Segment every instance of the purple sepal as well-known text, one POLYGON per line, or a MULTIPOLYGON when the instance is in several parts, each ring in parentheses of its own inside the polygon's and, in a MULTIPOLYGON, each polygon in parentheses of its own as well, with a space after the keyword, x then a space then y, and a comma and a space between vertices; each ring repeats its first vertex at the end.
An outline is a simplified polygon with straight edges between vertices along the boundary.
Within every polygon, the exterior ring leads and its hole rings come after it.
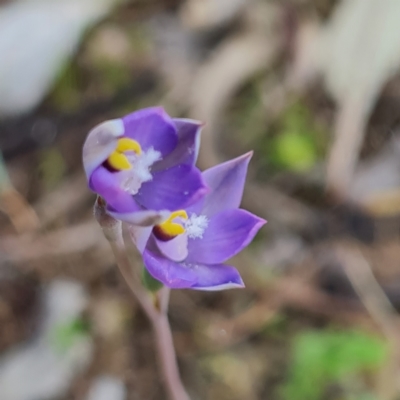
POLYGON ((177 145, 178 141, 178 136, 176 130, 175 124, 162 107, 152 107, 134 112, 122 118, 124 126, 124 136, 128 137, 137 141, 144 151, 145 151, 152 147, 153 148, 161 153, 163 158, 173 151, 177 145))
POLYGON ((178 139, 178 143, 174 150, 166 157, 154 165, 153 171, 157 171, 163 169, 167 169, 175 165, 182 164, 195 165, 198 155, 200 143, 200 135, 202 126, 202 123, 198 121, 187 119, 181 119, 175 118, 173 121, 177 130, 178 139))
POLYGON ((260 228, 264 225, 266 221, 245 210, 239 209, 228 210, 223 211, 211 217, 202 238, 194 239, 188 241, 188 255, 185 261, 209 264, 218 264, 224 262, 238 253, 250 243, 260 228))
POLYGON ((199 200, 208 190, 203 180, 202 175, 196 167, 184 164, 181 164, 168 169, 156 172, 151 181, 143 183, 141 188, 135 198, 142 206, 148 209, 158 210, 163 209, 176 210, 184 208, 199 200))
POLYGON ((210 217, 215 214, 221 211, 231 209, 237 209, 240 205, 244 188, 248 165, 253 153, 249 152, 244 155, 211 168, 203 172, 203 178, 210 190, 208 194, 201 205, 202 213, 210 217))
POLYGON ((156 254, 146 249, 143 254, 143 258, 145 266, 150 274, 166 286, 173 289, 179 289, 214 290, 220 290, 232 288, 242 288, 244 285, 239 273, 234 267, 219 264, 215 265, 210 265, 186 263, 178 263, 156 254))

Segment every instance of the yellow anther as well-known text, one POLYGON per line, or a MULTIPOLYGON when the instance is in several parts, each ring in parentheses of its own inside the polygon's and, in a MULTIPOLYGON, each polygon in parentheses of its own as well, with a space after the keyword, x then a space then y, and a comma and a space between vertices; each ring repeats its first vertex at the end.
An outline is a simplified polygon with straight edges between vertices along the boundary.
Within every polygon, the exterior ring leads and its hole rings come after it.
POLYGON ((108 158, 108 162, 113 169, 120 170, 126 170, 131 168, 131 165, 128 159, 123 153, 127 151, 132 151, 138 154, 141 154, 141 148, 140 144, 136 141, 132 139, 126 138, 122 138, 118 140, 116 149, 111 154, 108 158))
POLYGON ((116 151, 114 151, 108 158, 108 162, 112 168, 119 171, 120 170, 126 170, 131 168, 131 164, 130 163, 125 155, 116 151))
POLYGON ((140 155, 142 150, 140 144, 136 141, 132 139, 126 138, 122 138, 118 140, 116 151, 120 153, 122 153, 128 151, 132 151, 140 155))
POLYGON ((188 219, 188 216, 185 210, 179 210, 171 213, 171 214, 167 220, 167 221, 171 221, 178 217, 180 217, 186 220, 188 219))
POLYGON ((186 211, 182 210, 177 210, 179 211, 172 212, 168 219, 162 223, 158 225, 159 229, 161 230, 163 234, 174 237, 181 234, 185 232, 185 228, 180 224, 172 221, 176 218, 179 217, 187 220, 188 218, 186 211))

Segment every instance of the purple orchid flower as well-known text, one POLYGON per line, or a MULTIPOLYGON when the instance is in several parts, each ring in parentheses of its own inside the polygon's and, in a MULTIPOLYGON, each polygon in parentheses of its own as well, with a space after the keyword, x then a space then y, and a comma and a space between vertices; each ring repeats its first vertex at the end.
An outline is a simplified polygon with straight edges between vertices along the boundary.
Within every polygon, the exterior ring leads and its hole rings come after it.
POLYGON ((198 154, 200 129, 202 124, 197 121, 185 119, 173 119, 160 107, 153 107, 134 112, 122 118, 107 121, 97 126, 89 133, 83 148, 83 162, 90 189, 104 198, 107 204, 107 211, 115 218, 142 226, 150 226, 160 223, 170 215, 170 211, 188 206, 201 198, 208 190, 199 171, 194 165, 198 154))
POLYGON ((245 210, 238 208, 242 198, 247 169, 252 153, 248 153, 242 156, 209 169, 203 172, 204 180, 211 190, 196 203, 186 209, 173 212, 167 220, 153 228, 131 227, 131 235, 136 245, 143 255, 144 264, 149 273, 167 287, 178 289, 187 288, 201 290, 219 290, 245 287, 238 271, 234 267, 222 264, 246 247, 266 221, 245 210))

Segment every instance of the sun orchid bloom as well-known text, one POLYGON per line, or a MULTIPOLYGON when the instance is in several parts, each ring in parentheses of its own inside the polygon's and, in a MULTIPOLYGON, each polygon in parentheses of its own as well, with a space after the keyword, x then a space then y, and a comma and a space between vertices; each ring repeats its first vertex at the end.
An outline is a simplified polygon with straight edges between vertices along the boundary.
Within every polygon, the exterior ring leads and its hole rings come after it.
POLYGON ((187 288, 201 290, 219 290, 244 287, 242 279, 239 273, 234 267, 224 264, 228 259, 235 255, 248 245, 266 221, 239 207, 242 198, 248 163, 253 153, 248 153, 242 156, 209 169, 203 172, 203 178, 210 189, 208 193, 192 206, 171 213, 167 219, 152 228, 130 227, 131 235, 137 247, 142 253, 145 267, 152 276, 168 287, 176 289, 187 288))
POLYGON ((122 118, 104 122, 90 131, 83 147, 83 162, 90 189, 101 196, 106 201, 108 213, 118 219, 142 226, 150 226, 160 223, 170 216, 170 211, 186 207, 200 199, 208 190, 199 171, 194 165, 198 152, 201 123, 192 120, 172 118, 160 107, 153 107, 134 112, 122 118))

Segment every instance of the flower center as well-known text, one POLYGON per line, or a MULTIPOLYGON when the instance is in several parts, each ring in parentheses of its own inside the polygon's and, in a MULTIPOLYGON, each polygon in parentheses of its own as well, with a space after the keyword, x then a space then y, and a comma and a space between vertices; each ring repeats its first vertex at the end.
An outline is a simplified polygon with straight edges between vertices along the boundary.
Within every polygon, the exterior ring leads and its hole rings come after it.
POLYGON ((181 221, 183 220, 187 220, 188 218, 187 214, 185 210, 177 210, 179 211, 172 212, 168 219, 158 225, 154 226, 153 231, 154 235, 160 240, 164 241, 168 241, 185 232, 185 228, 182 226, 181 221))
POLYGON ((209 220, 208 219, 205 215, 201 215, 197 216, 194 212, 190 217, 189 219, 184 222, 184 226, 188 235, 189 238, 193 239, 200 238, 200 240, 203 236, 203 234, 208 225, 209 220))
POLYGON ((108 162, 112 168, 119 171, 122 170, 129 170, 132 166, 128 158, 124 153, 127 152, 132 152, 135 154, 139 155, 143 152, 140 145, 137 141, 127 138, 120 138, 117 143, 117 147, 113 152, 108 158, 108 162))
POLYGON ((168 241, 186 232, 188 237, 192 239, 202 238, 209 221, 207 217, 203 215, 197 216, 194 212, 189 218, 185 210, 179 210, 174 212, 173 212, 167 220, 153 228, 153 232, 158 239, 164 241, 168 241))
POLYGON ((109 165, 115 170, 119 172, 120 184, 122 189, 133 195, 137 193, 143 183, 152 180, 152 175, 150 172, 151 166, 157 161, 161 159, 161 153, 155 150, 151 147, 147 151, 143 151, 139 143, 132 139, 126 138, 122 138, 118 140, 117 146, 113 153, 107 159, 109 165))

